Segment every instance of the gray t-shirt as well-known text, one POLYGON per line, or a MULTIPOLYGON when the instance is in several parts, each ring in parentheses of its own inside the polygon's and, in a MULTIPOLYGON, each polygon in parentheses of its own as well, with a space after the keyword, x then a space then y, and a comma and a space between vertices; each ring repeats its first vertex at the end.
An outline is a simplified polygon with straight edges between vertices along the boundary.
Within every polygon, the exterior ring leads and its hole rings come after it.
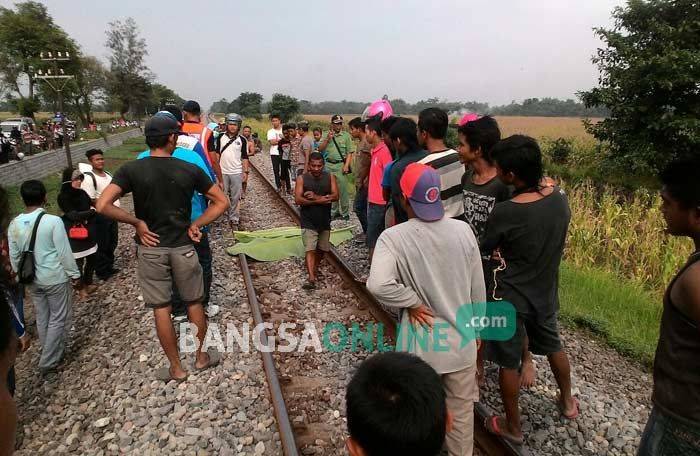
MULTIPOLYGON (((456 328, 458 312, 462 306, 477 303, 484 303, 486 299, 482 267, 478 245, 472 230, 462 221, 445 217, 439 221, 427 222, 414 218, 385 230, 378 239, 366 288, 385 306, 399 308, 409 308, 425 304, 435 312, 435 329, 439 325, 448 326, 443 344, 450 348, 445 351, 426 350, 418 344, 398 348, 417 354, 441 374, 455 372, 471 366, 476 362, 476 345, 474 341, 475 333, 468 339, 470 343, 462 344, 462 338, 456 328)), ((401 324, 408 327, 408 312, 402 312, 401 324)))
POLYGON ((313 137, 309 135, 305 135, 301 140, 300 147, 300 153, 298 154, 297 165, 298 168, 303 168, 306 162, 307 157, 313 150, 313 137))

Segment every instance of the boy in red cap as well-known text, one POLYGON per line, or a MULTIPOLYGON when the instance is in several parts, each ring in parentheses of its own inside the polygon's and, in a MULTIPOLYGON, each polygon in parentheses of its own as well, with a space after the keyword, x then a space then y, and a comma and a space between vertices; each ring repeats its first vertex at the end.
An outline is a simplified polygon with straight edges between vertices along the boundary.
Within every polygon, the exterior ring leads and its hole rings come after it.
POLYGON ((409 220, 385 230, 378 239, 367 284, 369 290, 383 305, 403 309, 397 349, 412 352, 428 363, 441 377, 446 394, 447 406, 454 416, 453 430, 447 434, 446 445, 450 455, 471 455, 473 451, 473 404, 479 398, 476 377, 476 357, 478 342, 477 328, 468 328, 469 334, 457 330, 457 312, 475 313, 469 304, 485 303, 486 298, 483 274, 478 244, 471 228, 463 222, 446 217, 440 195, 441 179, 434 169, 425 164, 411 163, 406 167, 400 180, 401 204, 409 220), (401 342, 401 332, 410 325, 419 325, 428 328, 428 340, 435 341, 433 347, 401 342))

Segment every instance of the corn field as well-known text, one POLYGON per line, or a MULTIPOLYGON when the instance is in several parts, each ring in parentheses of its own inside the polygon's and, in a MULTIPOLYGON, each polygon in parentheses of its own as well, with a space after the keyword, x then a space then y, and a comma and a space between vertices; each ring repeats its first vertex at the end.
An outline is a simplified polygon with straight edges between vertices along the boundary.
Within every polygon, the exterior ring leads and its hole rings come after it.
POLYGON ((624 278, 631 279, 660 294, 693 250, 692 242, 688 239, 668 236, 664 231, 665 223, 660 209, 661 199, 657 192, 640 189, 626 199, 609 187, 600 189, 588 182, 567 188, 572 216, 565 256, 569 262, 581 267, 595 266, 615 273, 624 278))

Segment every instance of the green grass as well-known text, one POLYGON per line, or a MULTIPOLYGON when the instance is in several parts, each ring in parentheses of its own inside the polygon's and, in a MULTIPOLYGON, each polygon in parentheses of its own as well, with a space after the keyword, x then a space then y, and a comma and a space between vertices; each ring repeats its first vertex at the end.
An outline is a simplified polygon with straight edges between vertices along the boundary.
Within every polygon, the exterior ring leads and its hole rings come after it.
MULTIPOLYGON (((135 159, 138 154, 147 149, 145 142, 143 137, 129 138, 121 145, 106 150, 105 154, 106 164, 106 169, 112 173, 127 161, 135 159)), ((56 202, 61 183, 61 172, 56 172, 42 179, 47 189, 47 203, 46 207, 48 212, 55 214, 60 212, 56 202)), ((13 217, 24 209, 19 192, 19 185, 6 187, 10 200, 10 210, 13 217)))
POLYGON ((645 290, 642 286, 630 281, 620 279, 614 274, 598 269, 586 269, 576 268, 564 262, 561 269, 560 282, 561 318, 567 324, 587 329, 600 337, 618 351, 640 361, 647 366, 651 366, 658 338, 660 318, 662 309, 661 298, 645 290))

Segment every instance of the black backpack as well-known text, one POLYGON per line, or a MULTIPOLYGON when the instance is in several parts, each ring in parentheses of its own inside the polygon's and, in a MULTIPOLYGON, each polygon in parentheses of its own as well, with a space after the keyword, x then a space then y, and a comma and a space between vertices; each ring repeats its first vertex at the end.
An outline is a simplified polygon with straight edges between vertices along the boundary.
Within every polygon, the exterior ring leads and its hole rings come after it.
POLYGON ((37 233, 40 221, 45 214, 43 211, 38 215, 34 224, 28 250, 22 252, 18 267, 17 280, 22 284, 29 284, 33 282, 35 278, 36 265, 35 264, 34 250, 35 246, 37 233))

